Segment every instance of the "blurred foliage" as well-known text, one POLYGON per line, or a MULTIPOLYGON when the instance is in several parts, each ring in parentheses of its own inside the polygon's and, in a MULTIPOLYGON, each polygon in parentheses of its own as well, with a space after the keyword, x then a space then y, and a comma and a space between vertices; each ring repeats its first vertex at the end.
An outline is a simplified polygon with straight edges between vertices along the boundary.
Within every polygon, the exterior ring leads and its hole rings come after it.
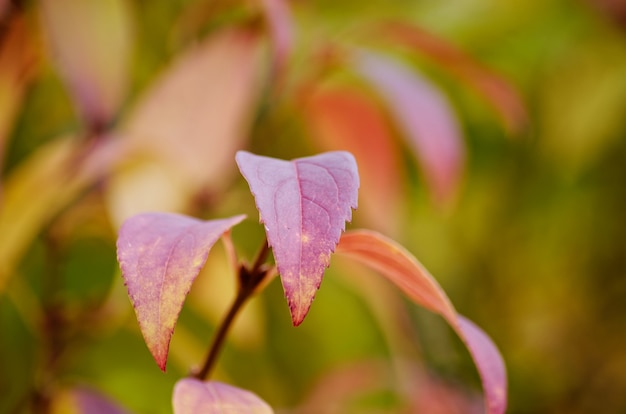
MULTIPOLYGON (((626 413, 626 18, 624 3, 610 0, 434 1, 293 1, 288 4, 294 17, 291 51, 272 38, 271 2, 220 0, 184 0, 155 3, 137 0, 106 0, 79 9, 72 1, 0 1, 0 147, 2 174, 0 218, 0 412, 44 412, 83 386, 96 390, 132 412, 170 413, 172 384, 202 360, 214 328, 229 302, 234 280, 223 252, 216 248, 193 289, 174 334, 167 374, 161 373, 143 343, 115 261, 114 247, 119 221, 139 208, 174 209, 208 219, 246 213, 250 219, 232 231, 241 256, 251 259, 263 238, 253 201, 242 178, 235 175, 234 149, 246 147, 260 154, 288 158, 311 154, 333 146, 316 138, 302 102, 319 87, 351 88, 376 104, 394 139, 398 195, 356 212, 353 227, 375 227, 401 241, 437 277, 458 310, 480 325, 500 348, 509 369, 509 413, 626 413), (376 92, 336 59, 350 47, 366 47, 396 58, 420 73, 450 100, 462 128, 467 157, 458 195, 443 206, 432 201, 421 166, 376 92), (527 117, 516 131, 501 120, 505 112, 442 63, 375 34, 371 28, 390 19, 413 24, 509 82, 523 96, 527 117), (199 50, 208 50, 214 65, 236 56, 225 74, 188 63, 199 50), (189 135, 228 144, 188 149, 189 160, 178 157, 189 135), (188 175, 198 163, 224 166, 202 179, 188 175), (160 137, 149 128, 151 123, 169 131, 174 137, 160 137), (181 95, 154 92, 161 81, 181 95), (145 102, 164 110, 146 115, 145 102)), ((441 319, 413 306, 389 286, 364 283, 375 278, 363 270, 337 261, 328 271, 306 322, 294 330, 279 282, 275 280, 240 317, 216 371, 216 378, 257 393, 280 412, 402 412, 426 406, 428 394, 476 402, 480 384, 468 354, 441 319)))

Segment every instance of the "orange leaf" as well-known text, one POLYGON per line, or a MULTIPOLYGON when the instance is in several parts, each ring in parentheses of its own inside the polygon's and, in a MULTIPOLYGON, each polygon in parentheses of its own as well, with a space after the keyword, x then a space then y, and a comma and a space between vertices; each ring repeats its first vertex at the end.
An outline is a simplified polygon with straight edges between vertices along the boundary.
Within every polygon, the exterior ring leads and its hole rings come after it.
POLYGON ((488 414, 503 414, 506 408, 507 394, 507 383, 506 372, 503 360, 498 350, 489 337, 479 328, 469 320, 458 314, 440 286, 435 280, 414 256, 397 243, 375 232, 363 230, 346 232, 342 237, 335 253, 353 258, 379 272, 397 286, 416 303, 444 317, 465 343, 475 363, 482 381, 486 405, 488 414))
POLYGON ((360 209, 367 217, 369 223, 380 230, 391 231, 396 227, 394 210, 400 198, 400 184, 402 180, 399 168, 401 161, 389 126, 380 108, 362 92, 346 87, 334 87, 309 91, 304 99, 304 111, 315 142, 325 151, 344 150, 353 154, 360 168, 361 187, 360 194, 363 199, 360 209))

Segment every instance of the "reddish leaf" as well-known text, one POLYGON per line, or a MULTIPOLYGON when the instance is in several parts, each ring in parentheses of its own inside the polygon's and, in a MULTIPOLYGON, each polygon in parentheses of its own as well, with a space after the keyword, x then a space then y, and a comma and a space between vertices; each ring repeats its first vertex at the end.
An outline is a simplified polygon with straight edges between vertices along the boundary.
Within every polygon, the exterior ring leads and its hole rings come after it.
POLYGON ((465 149, 456 117, 447 99, 436 89, 414 71, 398 63, 373 53, 360 52, 354 55, 355 68, 375 86, 387 104, 403 133, 415 151, 430 188, 437 201, 442 201, 451 197, 455 192, 463 169, 465 149))
POLYGON ((503 414, 506 408, 507 392, 507 383, 505 367, 501 355, 489 337, 473 323, 458 314, 439 285, 423 266, 405 249, 393 241, 377 233, 369 231, 354 231, 344 234, 337 249, 337 253, 343 254, 371 267, 386 277, 417 303, 432 311, 442 315, 466 344, 474 360, 481 378, 487 407, 489 414, 503 414))
POLYGON ((399 152, 395 145, 390 126, 379 107, 363 93, 353 88, 341 87, 317 88, 312 91, 307 89, 303 107, 310 129, 316 143, 324 150, 345 150, 353 154, 360 168, 361 194, 361 213, 365 215, 369 223, 379 230, 392 231, 396 226, 397 215, 393 213, 401 195, 400 186, 402 179, 399 167, 401 163, 399 152))
POLYGON ((132 217, 124 222, 120 230, 117 245, 118 259, 131 301, 135 310, 141 331, 148 347, 159 367, 164 371, 166 364, 170 340, 180 311, 193 281, 206 261, 210 249, 222 234, 244 219, 242 215, 220 220, 203 221, 180 215, 169 213, 147 213, 132 217))
POLYGON ((381 30, 376 32, 376 36, 384 35, 397 44, 402 44, 414 49, 438 63, 442 69, 447 70, 465 82, 486 99, 499 114, 505 127, 509 132, 516 133, 520 132, 527 122, 528 115, 518 91, 508 82, 499 75, 477 62, 471 57, 444 40, 431 34, 420 28, 405 22, 394 21, 383 24, 381 30))
POLYGON ((257 396, 251 392, 222 383, 214 381, 206 382, 191 378, 185 378, 178 381, 174 388, 173 397, 173 406, 175 414, 193 414, 197 413, 216 414, 270 414, 274 412, 269 405, 257 396))
POLYGON ((11 5, 9 1, 10 0, 0 0, 0 20, 2 20, 5 18, 5 14, 7 14, 10 9, 11 5))
POLYGON ((247 181, 254 196, 261 220, 265 225, 268 240, 272 248, 285 293, 289 303, 293 324, 298 326, 307 314, 322 279, 323 274, 347 221, 351 220, 351 208, 356 208, 359 179, 356 163, 352 155, 346 152, 329 152, 315 156, 287 161, 254 155, 244 151, 239 151, 236 158, 240 170, 247 181))
MULTIPOLYGON (((19 112, 23 97, 27 87, 35 71, 38 61, 38 54, 35 48, 32 33, 29 29, 25 18, 18 13, 8 16, 8 21, 2 21, 2 27, 0 34, 0 169, 2 169, 5 145, 10 133, 15 119, 19 112)), ((0 20, 2 18, 0 8, 0 20)))

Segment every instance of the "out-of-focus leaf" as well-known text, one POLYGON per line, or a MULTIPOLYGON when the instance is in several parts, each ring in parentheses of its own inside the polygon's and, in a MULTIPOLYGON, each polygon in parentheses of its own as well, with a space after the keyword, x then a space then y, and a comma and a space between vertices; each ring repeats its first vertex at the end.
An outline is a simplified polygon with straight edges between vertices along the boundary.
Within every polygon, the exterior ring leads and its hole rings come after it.
POLYGON ((417 392, 411 392, 412 399, 411 412, 434 414, 482 414, 484 411, 482 402, 479 395, 469 393, 455 385, 447 383, 428 374, 422 374, 416 381, 417 392))
POLYGON ((244 142, 260 87, 261 58, 258 39, 251 32, 231 30, 211 37, 182 55, 156 82, 132 112, 124 129, 130 140, 146 151, 171 164, 183 174, 191 188, 206 186, 219 189, 228 184, 229 174, 234 171, 232 161, 236 151, 242 147, 244 142))
POLYGON ((465 82, 486 100, 499 115, 506 129, 511 133, 519 133, 526 126, 528 118, 524 104, 518 92, 512 85, 499 75, 477 62, 471 57, 445 40, 406 22, 395 21, 385 23, 376 32, 377 36, 383 35, 398 44, 403 44, 426 56, 461 80, 465 82))
POLYGON ((264 11, 269 28, 274 48, 275 62, 275 69, 279 72, 283 70, 285 65, 291 54, 293 48, 294 38, 294 27, 289 7, 286 0, 259 0, 264 11))
POLYGON ((52 414, 84 414, 88 413, 99 414, 125 414, 129 412, 115 404, 111 399, 96 391, 85 387, 76 387, 60 394, 54 401, 52 409, 52 414))
POLYGON ((101 139, 97 145, 87 150, 81 142, 73 138, 58 139, 43 147, 16 168, 5 182, 3 202, 0 207, 0 287, 1 292, 29 243, 42 228, 83 190, 107 174, 111 166, 122 157, 124 147, 120 141, 108 136, 101 139))
POLYGON ((206 382, 191 378, 185 378, 178 381, 174 389, 173 396, 173 406, 175 414, 194 414, 198 413, 215 414, 271 414, 274 412, 269 405, 252 392, 234 387, 227 384, 214 381, 206 382))
POLYGON ((108 180, 106 190, 106 201, 109 214, 113 223, 118 227, 127 219, 137 214, 153 211, 162 211, 184 213, 189 205, 189 201, 195 194, 195 189, 191 187, 186 178, 174 165, 139 155, 123 163, 108 180))
POLYGON ((0 38, 0 166, 2 165, 5 145, 15 117, 21 104, 25 88, 32 76, 36 57, 36 52, 25 22, 21 16, 17 16, 4 23, 7 26, 2 28, 3 33, 0 38))
POLYGON ((441 288, 435 280, 413 255, 393 241, 375 232, 362 230, 349 232, 343 235, 337 249, 337 253, 343 254, 371 267, 379 272, 397 286, 414 301, 427 309, 443 316, 465 343, 473 358, 481 378, 485 397, 486 408, 489 414, 503 414, 506 408, 507 398, 507 382, 505 366, 500 353, 487 335, 469 320, 458 314, 441 288))
POLYGON ((54 54, 62 74, 71 91, 78 108, 87 121, 100 125, 104 125, 111 121, 125 96, 130 58, 133 45, 131 23, 126 3, 122 0, 110 0, 79 2, 68 0, 46 0, 41 2, 42 19, 54 54))
POLYGON ((367 360, 336 367, 323 375, 311 388, 304 402, 299 408, 304 413, 331 413, 356 412, 349 409, 350 402, 375 391, 392 390, 394 385, 393 376, 388 364, 381 361, 373 361, 367 360))
POLYGON ((210 249, 222 234, 244 219, 244 215, 218 220, 204 221, 176 214, 166 213, 147 213, 132 217, 125 222, 120 229, 117 244, 118 259, 131 301, 135 310, 141 331, 148 347, 159 367, 165 371, 170 340, 179 314, 193 281, 206 261, 210 249))
POLYGON ((363 51, 354 54, 353 60, 355 69, 371 83, 388 105, 389 109, 419 160, 428 185, 436 201, 443 202, 455 194, 464 166, 465 148, 456 117, 447 99, 415 71, 382 56, 363 51))
POLYGON ((333 88, 320 88, 306 94, 304 105, 305 115, 315 142, 324 150, 345 150, 353 154, 360 168, 361 196, 361 213, 365 214, 368 222, 377 230, 392 231, 397 227, 397 214, 394 214, 400 197, 400 184, 402 180, 399 167, 401 162, 398 150, 394 145, 392 132, 381 110, 364 94, 355 89, 337 87, 333 88))
POLYGON ((119 223, 132 215, 148 211, 167 211, 184 212, 191 198, 202 189, 218 191, 226 187, 234 169, 232 163, 236 150, 243 146, 260 89, 261 58, 259 41, 254 34, 244 30, 231 30, 214 35, 183 54, 159 77, 131 113, 122 132, 135 150, 137 157, 121 169, 113 178, 108 188, 107 201, 114 220, 119 223))
POLYGON ((356 208, 359 179, 356 162, 351 154, 339 151, 325 153, 315 156, 286 161, 256 155, 240 150, 236 157, 237 163, 255 198, 261 221, 265 225, 268 241, 272 248, 291 313, 293 325, 298 326, 307 314, 322 279, 323 274, 347 221, 351 220, 351 209, 356 208))

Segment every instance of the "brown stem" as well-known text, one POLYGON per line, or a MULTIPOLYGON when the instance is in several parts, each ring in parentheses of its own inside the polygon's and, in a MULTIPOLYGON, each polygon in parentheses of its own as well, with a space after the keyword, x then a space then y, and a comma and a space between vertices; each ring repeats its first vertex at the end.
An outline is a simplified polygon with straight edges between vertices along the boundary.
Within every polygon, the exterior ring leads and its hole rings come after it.
POLYGON ((237 294, 228 312, 222 321, 214 337, 202 368, 197 372, 192 375, 196 378, 202 380, 207 380, 223 347, 227 335, 236 317, 240 310, 249 298, 254 294, 256 289, 268 274, 268 269, 264 265, 269 253, 269 247, 266 239, 263 244, 251 268, 244 265, 239 265, 239 286, 237 294))
POLYGON ((228 332, 236 316, 241 308, 248 298, 249 295, 240 290, 224 319, 218 329, 211 344, 209 351, 202 369, 193 376, 202 380, 208 379, 210 373, 224 344, 228 332))
POLYGON ((250 273, 253 273, 254 271, 258 271, 263 265, 266 261, 269 254, 269 244, 266 238, 264 240, 260 250, 257 255, 256 259, 253 265, 252 265, 250 273))

